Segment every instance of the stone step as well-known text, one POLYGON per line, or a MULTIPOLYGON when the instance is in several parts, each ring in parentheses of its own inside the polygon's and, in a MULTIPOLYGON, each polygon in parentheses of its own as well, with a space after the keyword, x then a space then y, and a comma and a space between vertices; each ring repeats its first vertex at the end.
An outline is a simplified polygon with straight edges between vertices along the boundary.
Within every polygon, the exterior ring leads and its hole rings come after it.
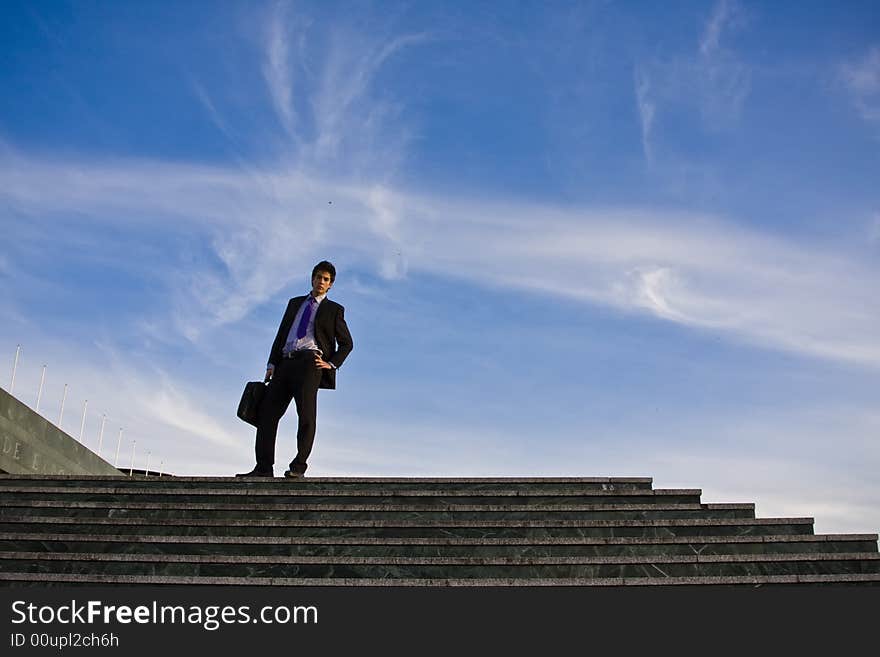
POLYGON ((784 586, 880 586, 880 574, 735 576, 592 578, 437 578, 428 579, 412 578, 344 578, 233 577, 171 576, 145 575, 140 576, 122 575, 110 575, 102 573, 76 574, 8 573, 0 572, 0 581, 9 582, 11 586, 52 587, 91 586, 98 584, 105 586, 205 585, 295 587, 597 587, 608 588, 631 587, 677 587, 750 588, 784 586))
POLYGON ((409 490, 451 492, 479 492, 494 491, 503 495, 543 491, 539 494, 556 494, 555 491, 579 490, 652 490, 652 477, 522 477, 516 478, 480 477, 467 478, 459 477, 425 478, 417 477, 377 477, 365 478, 311 477, 293 480, 280 478, 192 477, 92 476, 78 475, 12 475, 0 474, 0 486, 30 487, 36 485, 78 488, 84 486, 102 486, 118 488, 151 489, 169 486, 199 490, 205 488, 227 488, 231 490, 245 489, 255 491, 270 488, 307 491, 316 488, 338 491, 350 491, 354 494, 367 493, 375 489, 390 490, 409 490))
POLYGON ((622 556, 600 557, 505 557, 485 558, 463 557, 342 557, 131 554, 23 552, 0 552, 0 572, 52 573, 80 574, 202 576, 212 577, 399 578, 558 578, 592 578, 802 575, 880 574, 880 553, 851 553, 622 556))
POLYGON ((812 518, 755 518, 755 504, 702 504, 700 489, 653 489, 651 478, 308 478, 300 481, 276 478, 100 476, 0 476, 0 580, 14 586, 113 584, 196 584, 400 586, 705 586, 755 586, 785 584, 880 585, 880 557, 876 534, 814 535, 812 518))
POLYGON ((221 520, 244 519, 278 520, 289 519, 321 521, 331 525, 340 520, 384 520, 407 519, 426 521, 459 520, 565 520, 667 518, 754 518, 754 504, 703 505, 699 504, 606 504, 584 505, 410 505, 378 504, 343 505, 333 504, 245 504, 231 505, 204 503, 81 501, 20 501, 16 499, 0 509, 0 519, 10 516, 94 518, 136 516, 153 520, 179 520, 210 518, 221 520))
POLYGON ((0 532, 38 532, 104 535, 175 535, 329 537, 443 537, 474 538, 497 537, 525 538, 536 537, 601 537, 618 536, 639 537, 662 536, 813 535, 813 518, 724 518, 613 520, 500 520, 488 521, 466 520, 425 521, 411 520, 338 520, 331 523, 322 520, 192 519, 173 521, 158 521, 142 517, 85 518, 20 515, 0 517, 0 532))
POLYGON ((178 536, 145 535, 137 536, 107 536, 0 532, 0 552, 81 552, 143 554, 216 554, 239 555, 337 556, 486 557, 626 556, 716 554, 783 554, 817 552, 877 552, 877 535, 729 536, 725 537, 581 538, 461 538, 322 538, 178 536))
POLYGON ((0 486, 0 499, 24 500, 37 499, 50 501, 87 500, 91 501, 112 500, 124 505, 127 500, 159 502, 237 504, 275 504, 293 502, 304 504, 361 504, 365 503, 388 504, 518 504, 681 503, 699 503, 702 490, 698 489, 660 489, 656 490, 628 489, 613 490, 560 488, 551 493, 534 489, 515 491, 450 491, 438 490, 373 488, 369 490, 335 489, 319 486, 300 488, 277 485, 250 489, 246 485, 237 488, 209 487, 197 489, 169 485, 140 487, 114 486, 86 486, 76 487, 54 486, 0 486))

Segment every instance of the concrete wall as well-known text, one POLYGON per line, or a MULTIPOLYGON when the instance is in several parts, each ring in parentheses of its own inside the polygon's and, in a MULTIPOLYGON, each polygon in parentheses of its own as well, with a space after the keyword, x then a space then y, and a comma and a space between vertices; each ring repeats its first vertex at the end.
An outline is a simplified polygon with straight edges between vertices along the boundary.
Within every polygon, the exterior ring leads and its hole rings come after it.
POLYGON ((120 471, 4 390, 0 387, 0 470, 12 474, 70 474, 121 475, 120 471))

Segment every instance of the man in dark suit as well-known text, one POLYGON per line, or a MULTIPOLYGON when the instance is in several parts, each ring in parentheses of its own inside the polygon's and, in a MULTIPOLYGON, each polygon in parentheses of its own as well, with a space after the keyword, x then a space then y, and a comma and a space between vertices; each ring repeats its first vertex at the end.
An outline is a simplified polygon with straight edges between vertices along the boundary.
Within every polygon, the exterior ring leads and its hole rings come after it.
POLYGON ((268 385, 259 409, 259 422, 256 435, 256 467, 250 472, 235 476, 251 476, 272 477, 278 424, 293 399, 295 402, 298 416, 297 453, 284 476, 290 478, 301 478, 307 467, 307 460, 312 449, 316 428, 317 392, 319 388, 335 389, 336 372, 353 348, 352 338, 344 318, 344 307, 325 297, 337 277, 335 268, 329 261, 321 261, 312 270, 312 291, 307 295, 290 299, 270 351, 265 380, 268 385))

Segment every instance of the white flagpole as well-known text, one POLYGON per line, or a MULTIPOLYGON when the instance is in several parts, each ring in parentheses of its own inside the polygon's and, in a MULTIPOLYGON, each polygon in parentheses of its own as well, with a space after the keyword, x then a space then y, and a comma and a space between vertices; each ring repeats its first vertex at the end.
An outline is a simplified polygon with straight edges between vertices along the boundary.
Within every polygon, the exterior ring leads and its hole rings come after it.
POLYGON ((132 476, 133 471, 133 467, 135 455, 135 450, 136 442, 134 439, 132 442, 132 447, 131 458, 129 476, 132 476))
POLYGON ((43 365, 41 379, 38 394, 36 402, 35 411, 39 414, 39 410, 42 393, 45 377, 47 365, 43 365))
POLYGON ((106 420, 106 414, 102 414, 102 421, 99 436, 98 442, 97 453, 100 457, 101 452, 104 432, 106 420))
POLYGON ((65 384, 64 386, 62 399, 61 404, 57 426, 60 428, 62 420, 64 408, 65 403, 68 390, 68 384, 65 384))
POLYGON ((119 433, 114 463, 114 467, 118 467, 118 463, 119 453, 121 445, 123 429, 120 427, 119 433))
POLYGON ((20 343, 17 347, 15 356, 9 393, 12 394, 14 389, 15 378, 21 349, 20 343))
POLYGON ((82 443, 83 439, 84 430, 84 426, 87 412, 88 401, 87 398, 84 402, 80 431, 79 436, 79 442, 82 443))

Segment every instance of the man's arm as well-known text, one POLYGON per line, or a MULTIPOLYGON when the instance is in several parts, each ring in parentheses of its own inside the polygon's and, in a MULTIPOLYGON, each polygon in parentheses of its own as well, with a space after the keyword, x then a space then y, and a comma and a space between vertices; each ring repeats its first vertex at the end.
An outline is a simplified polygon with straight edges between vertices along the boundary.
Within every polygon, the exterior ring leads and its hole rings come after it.
POLYGON ((271 347, 264 381, 268 381, 272 377, 276 364, 280 361, 282 352, 289 330, 289 324, 286 320, 291 312, 295 300, 291 298, 283 316, 278 331, 271 347), (284 331, 286 325, 288 330, 284 331))
POLYGON ((344 308, 340 306, 336 317, 335 328, 335 335, 338 347, 337 351, 329 361, 333 367, 339 368, 349 354, 353 349, 353 341, 351 335, 344 317, 344 308))

